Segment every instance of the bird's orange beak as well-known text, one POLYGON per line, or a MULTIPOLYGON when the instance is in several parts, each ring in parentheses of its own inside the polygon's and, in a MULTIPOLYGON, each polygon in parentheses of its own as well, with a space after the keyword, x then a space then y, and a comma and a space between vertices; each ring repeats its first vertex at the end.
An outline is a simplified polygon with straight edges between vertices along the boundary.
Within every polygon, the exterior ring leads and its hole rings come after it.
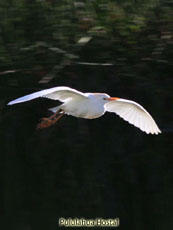
POLYGON ((109 98, 105 98, 105 100, 112 101, 120 99, 121 98, 115 97, 111 97, 109 98))

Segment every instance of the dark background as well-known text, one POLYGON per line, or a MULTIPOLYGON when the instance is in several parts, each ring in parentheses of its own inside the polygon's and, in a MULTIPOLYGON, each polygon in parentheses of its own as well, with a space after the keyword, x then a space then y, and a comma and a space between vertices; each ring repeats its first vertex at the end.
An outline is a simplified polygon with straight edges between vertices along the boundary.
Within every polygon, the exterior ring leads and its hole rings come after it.
POLYGON ((172 1, 145 0, 131 1, 92 0, 88 1, 56 0, 5 0, 0 2, 0 177, 1 182, 0 193, 0 216, 2 229, 8 229, 19 230, 58 229, 58 221, 59 217, 70 218, 120 218, 120 229, 137 229, 168 230, 173 228, 172 209, 173 196, 172 147, 172 135, 173 131, 172 114, 172 64, 171 60, 173 51, 172 28, 172 1), (41 117, 45 117, 51 114, 47 109, 58 104, 46 99, 38 99, 25 103, 7 107, 9 101, 32 92, 55 86, 69 86, 84 92, 104 92, 114 96, 134 100, 146 108, 154 118, 162 131, 161 135, 147 135, 112 113, 107 113, 99 119, 88 120, 65 116, 55 126, 42 130, 36 130, 36 126, 41 117))

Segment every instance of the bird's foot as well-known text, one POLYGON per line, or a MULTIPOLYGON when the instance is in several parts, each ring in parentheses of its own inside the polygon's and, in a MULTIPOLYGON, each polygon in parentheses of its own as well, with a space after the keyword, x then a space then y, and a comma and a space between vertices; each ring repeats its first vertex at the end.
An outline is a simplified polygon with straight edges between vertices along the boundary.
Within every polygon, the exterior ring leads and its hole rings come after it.
POLYGON ((42 121, 37 125, 37 129, 41 129, 49 127, 54 124, 54 121, 48 118, 43 118, 41 119, 42 121))
POLYGON ((37 125, 37 129, 41 129, 49 127, 56 123, 64 114, 64 113, 63 111, 60 115, 57 111, 57 113, 48 118, 44 118, 40 119, 43 120, 37 125))

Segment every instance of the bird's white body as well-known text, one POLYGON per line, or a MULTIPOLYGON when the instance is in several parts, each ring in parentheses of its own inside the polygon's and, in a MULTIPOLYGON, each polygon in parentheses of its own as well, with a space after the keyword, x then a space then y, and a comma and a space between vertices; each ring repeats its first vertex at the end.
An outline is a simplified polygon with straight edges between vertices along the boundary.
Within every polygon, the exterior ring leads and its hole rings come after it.
POLYGON ((124 99, 117 98, 113 98, 106 94, 102 93, 83 93, 74 89, 67 87, 56 87, 48 89, 33 93, 25 96, 12 101, 7 104, 10 105, 27 101, 40 97, 45 97, 54 100, 58 100, 64 103, 62 105, 49 109, 55 113, 60 110, 67 114, 72 116, 81 118, 92 119, 97 118, 103 115, 106 111, 115 113, 125 120, 137 127, 148 134, 155 134, 162 133, 151 116, 143 107, 136 102, 124 99))
MULTIPOLYGON (((103 103, 100 103, 103 101, 99 101, 98 98, 99 97, 94 97, 93 94, 87 93, 84 95, 88 96, 82 100, 73 98, 69 101, 65 102, 65 103, 58 107, 54 107, 57 108, 53 111, 53 109, 49 109, 53 112, 57 112, 60 108, 61 109, 66 113, 75 117, 81 118, 92 119, 97 118, 103 115, 106 111, 106 110, 103 103)), ((107 102, 108 101, 105 101, 105 105, 107 102)))

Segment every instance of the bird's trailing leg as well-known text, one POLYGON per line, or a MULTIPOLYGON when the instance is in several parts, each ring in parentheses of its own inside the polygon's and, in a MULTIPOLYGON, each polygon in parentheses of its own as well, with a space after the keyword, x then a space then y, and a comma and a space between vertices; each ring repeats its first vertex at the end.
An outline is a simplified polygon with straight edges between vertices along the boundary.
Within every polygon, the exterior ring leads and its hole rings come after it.
POLYGON ((43 120, 37 125, 37 129, 42 129, 50 126, 54 124, 64 115, 64 111, 60 110, 58 110, 58 111, 48 118, 44 118, 40 119, 43 120))

